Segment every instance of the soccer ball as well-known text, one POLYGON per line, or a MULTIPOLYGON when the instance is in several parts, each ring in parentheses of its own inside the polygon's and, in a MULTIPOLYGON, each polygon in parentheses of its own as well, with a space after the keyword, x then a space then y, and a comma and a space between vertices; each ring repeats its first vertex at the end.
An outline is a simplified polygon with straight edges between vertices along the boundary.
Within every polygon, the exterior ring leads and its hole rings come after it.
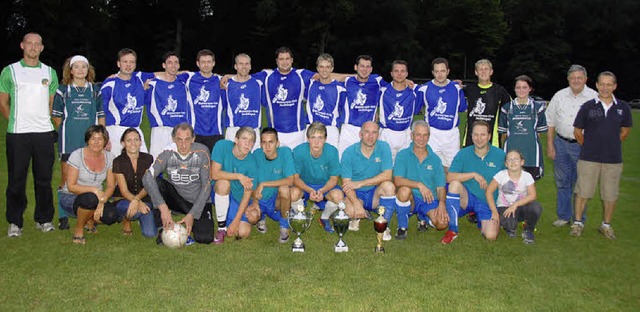
POLYGON ((166 228, 162 233, 162 241, 164 245, 170 248, 174 249, 183 247, 186 243, 188 235, 185 227, 178 223, 174 223, 174 227, 171 229, 166 230, 166 228))

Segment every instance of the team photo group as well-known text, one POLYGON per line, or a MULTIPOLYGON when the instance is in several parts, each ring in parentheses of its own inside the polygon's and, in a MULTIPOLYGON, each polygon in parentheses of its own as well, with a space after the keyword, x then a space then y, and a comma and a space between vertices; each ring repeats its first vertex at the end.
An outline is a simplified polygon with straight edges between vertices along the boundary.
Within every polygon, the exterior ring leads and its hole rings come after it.
MULTIPOLYGON (((95 226, 121 224, 123 235, 133 236, 133 222, 139 222, 140 233, 162 245, 162 234, 181 225, 186 231, 184 244, 222 244, 227 239, 246 239, 255 231, 268 234, 267 217, 280 226, 273 239, 285 244, 294 233, 290 227, 290 216, 305 209, 314 213, 326 232, 335 233, 334 216, 347 213, 349 231, 359 231, 361 220, 394 220, 397 228, 380 230, 381 240, 403 240, 412 232, 443 231, 442 244, 450 244, 459 236, 458 223, 463 217, 476 224, 485 240, 521 236, 525 245, 534 243, 537 224, 544 208, 537 200, 536 180, 555 178, 555 201, 555 227, 567 227, 570 236, 582 236, 586 203, 599 191, 603 212, 598 231, 608 239, 616 239, 612 225, 622 170, 622 143, 630 133, 632 119, 629 104, 615 97, 616 75, 604 70, 594 78, 596 90, 587 87, 587 69, 577 64, 567 68, 567 87, 557 91, 548 103, 533 97, 534 83, 527 75, 516 75, 512 86, 504 87, 492 82, 493 64, 485 58, 475 62, 476 81, 464 82, 451 78, 447 58, 435 58, 431 63, 432 79, 422 85, 408 79, 410 65, 401 59, 391 62, 390 82, 374 72, 372 56, 362 54, 355 58, 354 73, 335 73, 332 55, 318 55, 315 70, 293 68, 294 53, 284 46, 274 52, 276 68, 252 71, 250 55, 235 54, 234 73, 223 75, 213 73, 216 61, 213 51, 201 49, 194 58, 198 72, 181 71, 181 57, 172 51, 164 54, 157 72, 136 71, 137 53, 127 47, 116 53, 114 73, 99 84, 89 58, 77 54, 64 61, 61 79, 53 68, 39 61, 45 46, 39 33, 26 33, 20 42, 23 58, 5 67, 0 75, 0 111, 8 123, 6 138, 7 175, 6 210, 9 237, 21 237, 27 205, 26 185, 31 165, 35 195, 34 219, 36 228, 44 232, 55 231, 54 216, 59 230, 70 230, 73 244, 86 244, 86 234, 98 232, 95 226), (141 127, 145 110, 151 128, 148 148, 141 127), (544 154, 555 162, 551 173, 545 171, 544 154), (60 181, 53 181, 54 162, 60 161, 60 181), (57 189, 56 205, 52 190, 57 189)), ((590 211, 600 211, 599 204, 592 202, 590 211)))

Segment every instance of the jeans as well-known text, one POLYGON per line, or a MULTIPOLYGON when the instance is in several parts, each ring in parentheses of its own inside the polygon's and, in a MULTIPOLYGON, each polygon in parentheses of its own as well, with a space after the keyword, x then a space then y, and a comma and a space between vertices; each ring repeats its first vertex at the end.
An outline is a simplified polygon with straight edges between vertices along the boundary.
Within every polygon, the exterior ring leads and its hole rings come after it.
POLYGON ((556 152, 556 157, 554 163, 554 168, 555 180, 557 191, 557 214, 559 220, 572 221, 573 211, 573 203, 572 198, 577 178, 577 164, 581 146, 577 143, 570 143, 556 136, 554 139, 554 144, 556 152))
MULTIPOLYGON (((142 212, 138 212, 129 220, 135 221, 139 221, 143 237, 152 238, 157 234, 157 228, 154 220, 154 216, 153 209, 146 214, 140 213, 142 212)), ((122 217, 126 216, 130 201, 124 199, 116 202, 116 208, 118 212, 122 217)), ((146 203, 151 209, 152 203, 146 203)))

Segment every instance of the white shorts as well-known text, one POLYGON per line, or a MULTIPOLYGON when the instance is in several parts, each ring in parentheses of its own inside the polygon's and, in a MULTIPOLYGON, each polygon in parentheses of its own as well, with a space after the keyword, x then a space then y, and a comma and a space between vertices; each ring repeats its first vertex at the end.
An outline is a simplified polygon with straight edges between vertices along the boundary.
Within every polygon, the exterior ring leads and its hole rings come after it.
POLYGON ((159 155, 165 148, 173 143, 172 139, 171 134, 173 127, 163 126, 158 127, 152 127, 151 131, 150 153, 156 160, 159 155))
MULTIPOLYGON (((227 140, 231 140, 229 141, 235 142, 235 136, 240 127, 229 127, 226 129, 225 138, 227 140)), ((260 148, 260 129, 258 128, 254 128, 254 130, 256 134, 256 140, 253 148, 252 151, 254 151, 259 148, 260 148)))
POLYGON ((343 124, 340 131, 338 145, 338 150, 340 159, 344 151, 350 146, 360 141, 360 134, 361 127, 356 126, 348 124, 343 124))
POLYGON ((443 166, 448 168, 451 164, 453 159, 460 149, 460 135, 458 127, 448 130, 439 130, 432 127, 430 129, 430 136, 428 144, 432 149, 440 158, 443 166))
MULTIPOLYGON (((111 149, 110 151, 115 158, 120 155, 123 148, 120 142, 122 136, 126 129, 130 128, 122 126, 115 125, 107 126, 106 125, 106 129, 109 134, 110 141, 111 145, 111 149)), ((146 144, 144 134, 138 126, 134 128, 140 133, 142 143, 140 148, 141 152, 149 153, 146 144)))
MULTIPOLYGON (((326 126, 327 133, 326 136, 326 143, 338 148, 339 137, 340 135, 337 126, 326 126)), ((305 135, 305 140, 307 140, 306 135, 306 130, 308 130, 309 126, 309 125, 306 126, 305 135)))
POLYGON ((278 138, 281 146, 285 147, 284 146, 288 147, 292 150, 299 145, 305 142, 306 142, 306 138, 304 129, 301 131, 294 132, 288 133, 278 133, 278 138))
POLYGON ((381 129, 379 140, 384 141, 388 143, 391 149, 392 157, 392 161, 395 162, 395 158, 398 152, 401 150, 409 147, 411 143, 411 130, 407 129, 402 131, 396 131, 385 128, 381 129))

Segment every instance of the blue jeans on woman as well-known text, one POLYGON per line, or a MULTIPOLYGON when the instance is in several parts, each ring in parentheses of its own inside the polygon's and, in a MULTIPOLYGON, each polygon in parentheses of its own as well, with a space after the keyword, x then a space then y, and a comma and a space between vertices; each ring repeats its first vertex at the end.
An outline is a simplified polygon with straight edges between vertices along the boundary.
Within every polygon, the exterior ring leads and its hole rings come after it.
MULTIPOLYGON (((142 212, 138 212, 129 220, 140 222, 141 231, 143 236, 149 238, 154 238, 157 234, 157 228, 155 224, 153 209, 146 214, 140 213, 142 212)), ((116 208, 121 216, 125 217, 130 203, 130 201, 124 199, 116 202, 116 208)), ((151 209, 152 203, 146 203, 151 209)))

